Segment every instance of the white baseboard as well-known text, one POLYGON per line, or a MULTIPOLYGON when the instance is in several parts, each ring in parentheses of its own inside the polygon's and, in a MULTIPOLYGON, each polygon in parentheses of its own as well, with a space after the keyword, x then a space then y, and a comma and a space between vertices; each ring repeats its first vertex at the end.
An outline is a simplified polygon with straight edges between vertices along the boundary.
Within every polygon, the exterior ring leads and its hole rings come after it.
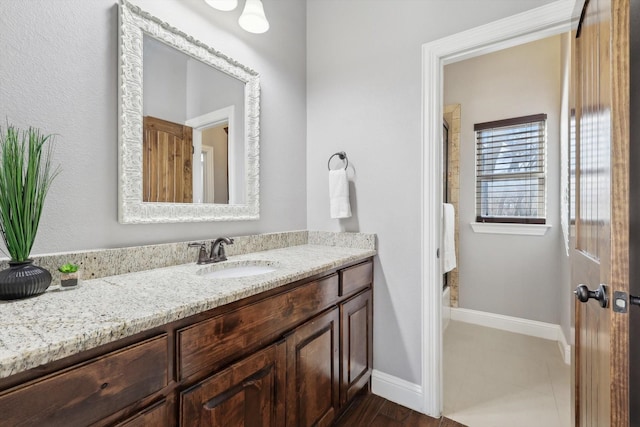
POLYGON ((558 335, 558 345, 565 364, 570 365, 571 363, 571 346, 568 342, 562 328, 559 327, 558 335))
POLYGON ((508 316, 461 308, 455 308, 451 307, 451 320, 459 321, 526 335, 541 338, 558 342, 559 348, 563 359, 567 364, 571 364, 571 347, 568 343, 560 325, 508 316))
POLYGON ((418 412, 423 413, 424 396, 421 386, 374 369, 372 373, 372 393, 398 404, 409 408, 418 412))

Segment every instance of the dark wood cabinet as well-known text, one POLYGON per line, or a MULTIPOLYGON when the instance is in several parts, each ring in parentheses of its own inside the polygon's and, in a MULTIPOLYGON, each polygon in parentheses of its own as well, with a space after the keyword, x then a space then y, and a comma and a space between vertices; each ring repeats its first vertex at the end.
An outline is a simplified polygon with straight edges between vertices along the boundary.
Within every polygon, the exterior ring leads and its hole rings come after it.
POLYGON ((285 372, 285 343, 278 343, 258 352, 206 379, 181 393, 180 404, 180 425, 185 427, 196 426, 226 427, 231 426, 258 427, 280 427, 284 425, 283 407, 285 372))
POLYGON ((278 339, 286 332, 305 321, 315 314, 338 301, 339 280, 336 273, 321 279, 304 284, 298 287, 189 326, 178 331, 178 344, 179 374, 181 379, 205 369, 216 369, 241 355, 260 348, 269 342, 278 339))
POLYGON ((368 289, 356 295, 340 305, 341 329, 341 346, 342 350, 340 390, 341 403, 344 404, 353 398, 355 394, 368 384, 372 370, 373 311, 372 291, 368 289))
POLYGON ((168 338, 166 334, 105 355, 25 384, 0 395, 0 424, 8 426, 80 426, 92 424, 117 411, 162 389, 168 382, 168 338))
POLYGON ((369 384, 372 367, 372 298, 373 266, 369 259, 253 296, 34 369, 0 380, 0 426, 62 426, 175 427, 179 426, 312 427, 329 426, 359 390, 369 384))
POLYGON ((340 280, 339 293, 341 297, 348 296, 358 291, 371 286, 373 281, 373 262, 365 262, 360 264, 340 270, 339 272, 340 280))
POLYGON ((339 311, 337 307, 318 316, 295 330, 286 338, 287 352, 287 376, 286 427, 294 427, 329 426, 335 417, 339 409, 339 311))
POLYGON ((172 427, 171 407, 169 403, 166 399, 162 399, 162 400, 151 405, 147 408, 117 424, 116 427, 172 427))

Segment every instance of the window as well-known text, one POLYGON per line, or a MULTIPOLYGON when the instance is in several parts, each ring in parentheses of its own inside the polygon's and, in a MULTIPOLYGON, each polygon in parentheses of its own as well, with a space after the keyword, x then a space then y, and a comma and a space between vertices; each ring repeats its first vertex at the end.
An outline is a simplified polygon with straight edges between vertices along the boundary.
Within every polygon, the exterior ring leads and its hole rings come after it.
POLYGON ((535 115, 477 124, 475 125, 477 148, 476 179, 476 222, 507 223, 546 224, 545 167, 546 114, 535 115))

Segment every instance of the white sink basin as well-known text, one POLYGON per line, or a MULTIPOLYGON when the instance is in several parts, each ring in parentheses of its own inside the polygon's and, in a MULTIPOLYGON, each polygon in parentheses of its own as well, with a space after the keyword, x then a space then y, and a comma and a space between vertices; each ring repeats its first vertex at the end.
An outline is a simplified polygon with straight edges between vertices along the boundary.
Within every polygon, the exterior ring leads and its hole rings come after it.
POLYGON ((270 262, 264 261, 256 261, 250 262, 221 264, 202 269, 197 272, 198 275, 209 278, 234 278, 254 276, 270 273, 277 270, 277 266, 270 262))

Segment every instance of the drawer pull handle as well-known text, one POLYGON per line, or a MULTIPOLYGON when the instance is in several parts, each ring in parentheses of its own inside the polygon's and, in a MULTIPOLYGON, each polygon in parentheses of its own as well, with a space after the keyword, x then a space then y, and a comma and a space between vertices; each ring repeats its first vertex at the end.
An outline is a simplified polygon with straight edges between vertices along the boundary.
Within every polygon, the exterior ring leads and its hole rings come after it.
POLYGON ((210 411, 214 410, 220 405, 238 393, 250 387, 255 387, 259 380, 265 377, 273 371, 274 365, 270 365, 246 378, 240 383, 228 390, 209 400, 203 404, 203 408, 210 411))

